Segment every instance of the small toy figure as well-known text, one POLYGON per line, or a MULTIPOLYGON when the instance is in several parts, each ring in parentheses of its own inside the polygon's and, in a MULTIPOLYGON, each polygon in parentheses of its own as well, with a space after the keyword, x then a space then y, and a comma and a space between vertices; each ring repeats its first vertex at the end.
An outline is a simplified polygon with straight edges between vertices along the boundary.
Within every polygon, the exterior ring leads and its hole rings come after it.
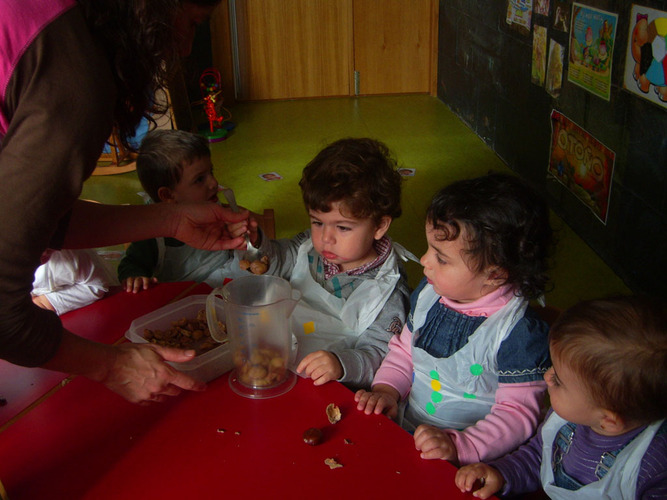
POLYGON ((204 103, 204 108, 209 124, 209 131, 204 133, 210 142, 216 142, 222 140, 227 136, 228 128, 222 124, 232 116, 226 109, 222 107, 222 99, 218 102, 221 92, 221 79, 219 71, 214 68, 208 68, 201 74, 199 82, 202 95, 202 100, 192 104, 196 105, 204 103), (230 116, 226 118, 222 113, 223 108, 230 116))

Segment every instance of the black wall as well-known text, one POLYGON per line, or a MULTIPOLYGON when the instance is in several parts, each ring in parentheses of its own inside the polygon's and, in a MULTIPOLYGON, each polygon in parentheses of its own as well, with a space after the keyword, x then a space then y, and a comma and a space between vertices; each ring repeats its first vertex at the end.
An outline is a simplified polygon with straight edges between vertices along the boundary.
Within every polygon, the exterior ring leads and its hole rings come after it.
MULTIPOLYGON (((548 26, 548 38, 553 38, 565 47, 563 86, 559 98, 552 98, 544 88, 531 83, 532 35, 521 34, 506 23, 507 0, 441 0, 439 22, 438 95, 513 170, 532 181, 544 193, 555 212, 636 292, 667 296, 667 239, 667 110, 622 88, 632 2, 626 0, 608 1, 580 1, 580 3, 618 14, 615 45, 613 54, 611 99, 606 101, 567 81, 567 54, 569 34, 553 30, 554 0, 549 18, 533 15, 533 21, 548 26), (612 191, 606 226, 566 188, 547 174, 551 135, 551 109, 560 111, 616 153, 612 191)), ((667 1, 645 0, 639 5, 667 11, 667 1)))

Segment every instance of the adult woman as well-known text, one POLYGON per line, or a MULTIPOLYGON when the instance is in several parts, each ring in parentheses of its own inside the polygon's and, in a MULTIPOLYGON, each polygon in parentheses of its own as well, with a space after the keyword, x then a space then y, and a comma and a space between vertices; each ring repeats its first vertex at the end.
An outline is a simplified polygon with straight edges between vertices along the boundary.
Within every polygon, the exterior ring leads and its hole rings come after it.
POLYGON ((43 249, 95 247, 159 236, 171 236, 195 246, 212 250, 234 248, 242 244, 242 238, 231 239, 225 223, 241 221, 248 213, 237 215, 214 204, 131 206, 111 206, 78 201, 83 181, 90 175, 113 126, 126 144, 144 113, 155 111, 152 96, 180 56, 189 53, 196 25, 206 19, 220 0, 0 0, 0 175, 0 207, 5 215, 0 220, 0 357, 16 364, 41 367, 86 376, 100 382, 132 402, 160 401, 185 389, 200 390, 201 384, 169 367, 164 360, 185 361, 193 355, 184 351, 134 345, 109 346, 90 342, 64 330, 56 315, 32 305, 29 289, 43 249))

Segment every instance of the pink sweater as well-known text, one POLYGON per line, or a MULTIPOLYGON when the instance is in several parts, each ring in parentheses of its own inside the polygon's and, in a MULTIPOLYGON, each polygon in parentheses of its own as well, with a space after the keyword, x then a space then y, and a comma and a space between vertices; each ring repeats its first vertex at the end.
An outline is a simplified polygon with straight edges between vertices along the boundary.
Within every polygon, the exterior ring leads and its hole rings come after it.
MULTIPOLYGON (((464 465, 494 459, 515 449, 532 436, 541 418, 540 404, 547 385, 544 381, 509 384, 500 384, 495 395, 495 403, 486 417, 462 431, 449 429, 445 432, 451 437, 457 449, 459 465, 464 465)), ((395 388, 403 400, 408 396, 412 381, 412 333, 406 325, 399 336, 394 336, 389 344, 389 352, 377 372, 372 385, 385 384, 395 388)), ((502 287, 472 303, 460 304, 441 297, 440 302, 456 311, 472 316, 489 316, 504 306, 512 296, 513 290, 502 287)))

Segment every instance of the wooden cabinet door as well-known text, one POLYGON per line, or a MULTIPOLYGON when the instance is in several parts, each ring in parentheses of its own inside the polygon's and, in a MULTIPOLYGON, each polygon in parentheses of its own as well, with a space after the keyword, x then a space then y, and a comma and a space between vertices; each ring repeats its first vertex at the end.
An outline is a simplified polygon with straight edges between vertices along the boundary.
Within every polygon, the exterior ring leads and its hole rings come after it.
POLYGON ((235 4, 237 25, 239 86, 237 90, 238 99, 245 100, 277 99, 350 95, 350 74, 352 63, 352 0, 237 0, 235 4))
POLYGON ((240 100, 262 100, 338 96, 436 92, 437 31, 438 1, 431 0, 229 0, 233 8, 233 19, 227 18, 227 0, 224 0, 211 25, 213 48, 214 60, 229 68, 231 57, 224 57, 236 47, 236 97, 240 100))
POLYGON ((435 93, 435 87, 437 56, 437 3, 432 0, 354 0, 354 63, 357 94, 368 95, 404 93, 435 93))

